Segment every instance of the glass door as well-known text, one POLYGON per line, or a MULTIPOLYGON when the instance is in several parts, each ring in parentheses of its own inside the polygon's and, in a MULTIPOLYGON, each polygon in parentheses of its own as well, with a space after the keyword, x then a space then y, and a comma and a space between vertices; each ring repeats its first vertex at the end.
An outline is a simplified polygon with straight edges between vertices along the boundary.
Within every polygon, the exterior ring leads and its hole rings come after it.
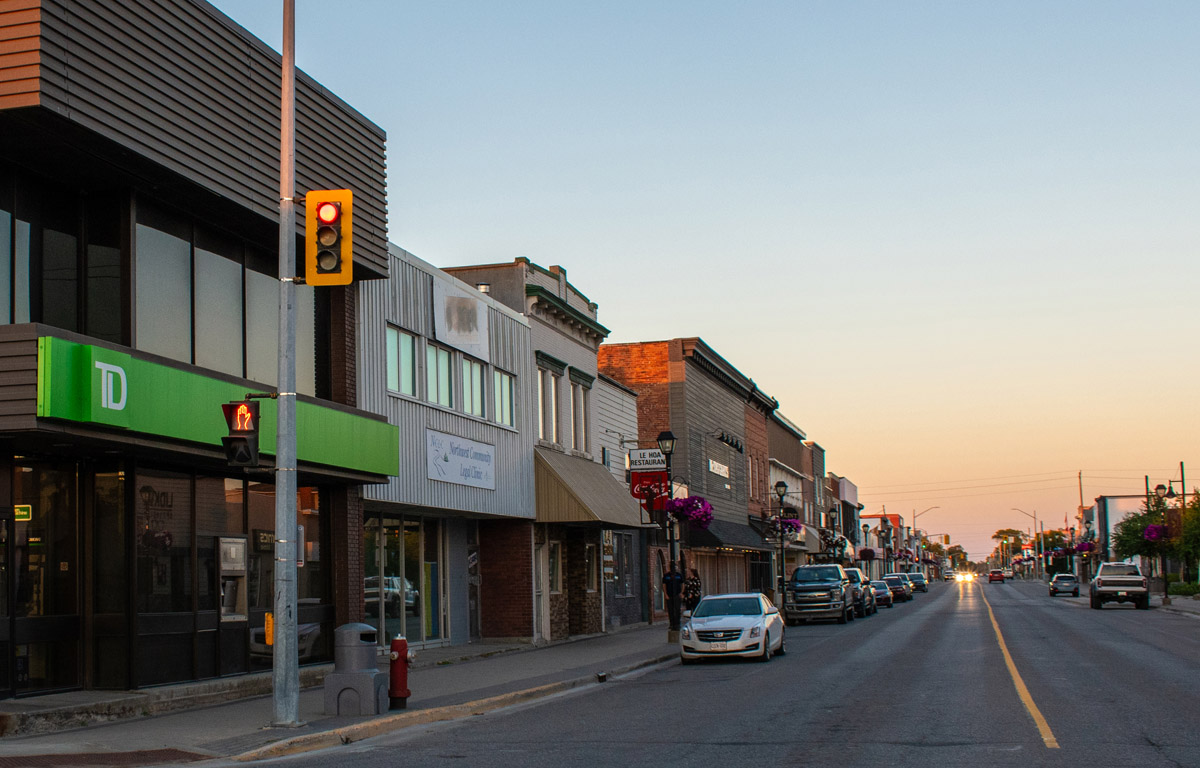
POLYGON ((406 636, 405 620, 411 595, 405 588, 402 571, 403 553, 401 549, 401 533, 400 522, 394 518, 367 518, 364 528, 364 607, 367 622, 375 626, 381 643, 386 646, 393 637, 406 636))

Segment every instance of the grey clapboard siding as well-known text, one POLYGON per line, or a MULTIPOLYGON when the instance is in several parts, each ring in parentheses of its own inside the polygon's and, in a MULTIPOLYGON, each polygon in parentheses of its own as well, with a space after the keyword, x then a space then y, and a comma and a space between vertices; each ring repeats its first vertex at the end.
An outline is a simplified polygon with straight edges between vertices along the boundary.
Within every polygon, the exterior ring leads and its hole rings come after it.
MULTIPOLYGON (((360 283, 359 322, 360 363, 359 394, 361 408, 384 415, 399 428, 400 473, 387 484, 363 488, 366 500, 528 519, 534 519, 533 445, 536 393, 530 330, 523 317, 480 294, 480 300, 488 304, 491 366, 516 376, 515 430, 492 423, 492 385, 490 369, 485 377, 487 420, 424 402, 424 354, 420 342, 417 349, 418 398, 411 398, 389 393, 386 388, 386 327, 392 324, 427 340, 432 332, 432 289, 434 280, 454 281, 461 289, 468 286, 393 245, 389 280, 360 283), (497 483, 495 491, 430 480, 427 476, 425 432, 427 428, 495 446, 497 483)), ((457 357, 452 367, 456 402, 461 402, 461 368, 457 357)))
MULTIPOLYGON (((278 214, 280 55, 201 0, 19 0, 14 11, 0 14, 0 40, 7 40, 0 64, 0 109, 37 104, 180 175, 199 186, 273 220, 278 214)), ((297 74, 296 125, 297 193, 324 188, 351 188, 355 193, 355 257, 369 274, 387 275, 385 132, 301 72, 297 74)))

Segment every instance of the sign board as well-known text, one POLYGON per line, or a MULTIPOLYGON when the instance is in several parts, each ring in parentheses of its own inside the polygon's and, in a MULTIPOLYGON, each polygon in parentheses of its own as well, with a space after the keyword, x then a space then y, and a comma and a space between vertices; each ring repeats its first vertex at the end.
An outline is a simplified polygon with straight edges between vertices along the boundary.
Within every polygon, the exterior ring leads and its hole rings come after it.
POLYGON ((32 521, 32 505, 14 505, 14 520, 17 522, 28 522, 32 521))
POLYGON ((668 494, 668 474, 664 471, 636 471, 631 473, 630 491, 632 496, 644 502, 653 500, 653 509, 663 509, 663 504, 668 494))
POLYGON ((495 446, 426 428, 427 475, 428 479, 489 490, 496 490, 495 461, 495 446))
POLYGON ((634 473, 646 471, 666 470, 666 458, 660 449, 634 449, 629 452, 629 468, 634 473))

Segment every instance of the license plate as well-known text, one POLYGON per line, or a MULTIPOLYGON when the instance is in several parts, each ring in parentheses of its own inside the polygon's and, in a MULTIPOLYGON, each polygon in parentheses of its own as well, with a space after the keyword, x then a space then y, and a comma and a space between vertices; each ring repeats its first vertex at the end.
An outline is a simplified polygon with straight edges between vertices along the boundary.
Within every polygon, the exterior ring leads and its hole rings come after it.
POLYGON ((1118 591, 1118 596, 1127 596, 1128 593, 1125 591, 1118 591))
POLYGON ((712 642, 710 645, 710 650, 715 651, 723 651, 727 650, 727 642, 712 642))

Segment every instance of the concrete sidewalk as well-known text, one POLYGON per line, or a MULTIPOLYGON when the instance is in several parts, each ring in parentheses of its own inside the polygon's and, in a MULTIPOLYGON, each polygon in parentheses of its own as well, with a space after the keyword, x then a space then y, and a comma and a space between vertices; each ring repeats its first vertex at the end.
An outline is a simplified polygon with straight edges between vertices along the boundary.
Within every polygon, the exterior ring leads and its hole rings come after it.
MULTIPOLYGON (((1164 605, 1161 592, 1151 595, 1150 604, 1151 609, 1162 610, 1167 612, 1200 617, 1200 598, 1176 595, 1170 596, 1170 605, 1164 605)), ((1081 589, 1080 597, 1059 596, 1057 599, 1063 600, 1084 607, 1089 607, 1089 599, 1087 595, 1087 586, 1083 585, 1081 589)), ((1112 610, 1121 609, 1136 610, 1131 603, 1118 604, 1114 603, 1106 603, 1102 610, 1112 610)))
POLYGON ((269 728, 273 715, 270 673, 130 692, 76 692, 0 702, 0 721, 18 732, 0 739, 0 767, 88 765, 148 765, 222 757, 249 760, 333 746, 419 724, 459 718, 589 684, 636 669, 677 658, 678 648, 666 642, 666 625, 639 625, 622 631, 540 646, 517 643, 477 644, 419 651, 408 682, 412 692, 407 709, 370 717, 325 716, 324 695, 320 682, 333 665, 303 669, 299 711, 303 726, 296 728, 269 728), (253 697, 222 701, 221 697, 249 694, 253 697))

